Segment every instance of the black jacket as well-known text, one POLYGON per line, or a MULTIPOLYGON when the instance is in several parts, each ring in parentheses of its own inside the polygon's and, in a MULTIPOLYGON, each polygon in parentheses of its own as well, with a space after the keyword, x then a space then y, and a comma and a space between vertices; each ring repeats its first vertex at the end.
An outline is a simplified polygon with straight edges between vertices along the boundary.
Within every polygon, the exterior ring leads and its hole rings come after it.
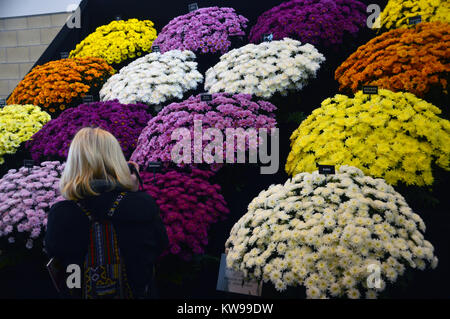
MULTIPOLYGON (((159 209, 151 196, 144 192, 128 192, 120 203, 112 219, 117 234, 119 248, 125 264, 129 283, 135 297, 143 297, 146 286, 150 285, 153 274, 153 266, 157 258, 168 245, 168 239, 165 227, 159 215, 159 209)), ((64 268, 70 264, 77 264, 83 269, 84 260, 86 255, 89 242, 89 220, 75 202, 66 200, 57 203, 51 207, 48 217, 47 230, 44 241, 45 249, 50 257, 57 257, 61 262, 64 268)), ((98 196, 94 196, 84 199, 81 203, 94 215, 98 217, 104 217, 111 207, 113 202, 118 196, 120 189, 105 191, 98 196)))

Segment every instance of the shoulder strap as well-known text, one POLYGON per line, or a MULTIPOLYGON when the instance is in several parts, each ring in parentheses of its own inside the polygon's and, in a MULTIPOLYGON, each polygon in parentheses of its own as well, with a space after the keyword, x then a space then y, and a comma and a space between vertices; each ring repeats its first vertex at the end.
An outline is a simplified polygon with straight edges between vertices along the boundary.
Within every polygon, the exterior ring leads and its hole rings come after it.
POLYGON ((88 218, 91 222, 92 220, 92 216, 89 210, 88 210, 77 200, 74 201, 77 205, 83 212, 88 218))
POLYGON ((126 193, 127 192, 121 192, 116 199, 113 204, 113 205, 107 214, 110 217, 112 217, 114 214, 122 199, 125 197, 126 193))
MULTIPOLYGON (((107 214, 110 217, 112 217, 117 209, 122 199, 126 196, 126 192, 121 192, 114 201, 112 206, 109 210, 107 214)), ((83 212, 88 218, 91 222, 92 220, 92 215, 90 211, 83 206, 79 200, 75 200, 75 202, 83 212)))

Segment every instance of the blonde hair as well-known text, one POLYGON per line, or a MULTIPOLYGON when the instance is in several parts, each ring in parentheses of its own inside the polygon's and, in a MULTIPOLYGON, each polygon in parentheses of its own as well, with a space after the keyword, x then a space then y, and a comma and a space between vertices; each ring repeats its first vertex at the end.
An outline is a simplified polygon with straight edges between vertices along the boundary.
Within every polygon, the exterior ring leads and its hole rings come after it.
POLYGON ((118 184, 124 188, 130 190, 133 188, 133 183, 128 165, 118 142, 116 138, 110 133, 99 128, 83 128, 76 134, 71 143, 65 168, 60 181, 60 190, 62 195, 67 199, 71 200, 82 199, 88 196, 98 195, 89 184, 95 179, 101 179, 106 180, 112 184, 118 184))

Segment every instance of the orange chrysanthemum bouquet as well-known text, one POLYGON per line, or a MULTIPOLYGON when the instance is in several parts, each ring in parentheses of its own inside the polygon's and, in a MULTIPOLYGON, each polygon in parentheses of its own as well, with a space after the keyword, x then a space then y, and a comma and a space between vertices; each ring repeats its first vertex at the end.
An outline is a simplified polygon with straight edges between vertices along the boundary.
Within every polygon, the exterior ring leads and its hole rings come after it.
POLYGON ((339 81, 341 90, 356 92, 364 85, 373 85, 394 91, 407 91, 426 99, 428 94, 432 91, 448 97, 450 66, 450 24, 442 22, 432 22, 430 23, 421 23, 410 29, 406 28, 395 29, 384 33, 358 48, 335 72, 335 78, 339 81))
POLYGON ((89 94, 95 95, 104 83, 116 71, 101 58, 88 57, 84 58, 71 58, 52 61, 40 66, 33 68, 18 85, 12 93, 6 104, 31 104, 40 106, 42 109, 48 111, 52 116, 62 111, 68 107, 75 106, 81 103, 83 96, 89 94))

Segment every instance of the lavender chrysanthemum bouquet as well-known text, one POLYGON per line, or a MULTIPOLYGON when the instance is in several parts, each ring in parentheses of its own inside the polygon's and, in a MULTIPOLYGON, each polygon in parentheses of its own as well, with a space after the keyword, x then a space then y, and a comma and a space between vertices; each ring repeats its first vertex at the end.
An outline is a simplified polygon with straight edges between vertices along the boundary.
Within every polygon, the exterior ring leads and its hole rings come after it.
POLYGON ((184 260, 188 260, 195 254, 201 254, 205 252, 205 247, 208 243, 208 232, 209 228, 212 224, 224 219, 229 212, 224 198, 220 193, 221 187, 216 184, 212 184, 207 180, 214 174, 209 171, 204 171, 193 168, 191 172, 184 172, 172 170, 162 173, 155 174, 146 172, 142 172, 141 176, 144 182, 144 188, 156 201, 160 209, 160 213, 167 230, 169 241, 169 247, 162 255, 170 254, 179 256, 184 260))
POLYGON ((51 206, 55 203, 65 199, 60 195, 59 188, 59 183, 60 177, 64 168, 64 164, 56 161, 54 162, 44 162, 39 166, 35 166, 29 169, 24 167, 11 170, 0 179, 0 238, 6 238, 10 244, 17 243, 23 244, 29 249, 31 249, 35 240, 39 238, 42 233, 46 228, 47 222, 47 214, 51 206))
POLYGON ((207 7, 209 8, 202 8, 184 15, 176 17, 167 24, 162 30, 152 45, 159 46, 162 52, 176 49, 181 50, 189 50, 197 53, 219 52, 223 53, 227 52, 231 44, 230 36, 244 36, 248 20, 244 16, 236 14, 234 8, 207 7))
MULTIPOLYGON (((189 154, 183 154, 177 163, 179 167, 196 162, 196 158, 203 157, 200 162, 210 164, 212 169, 220 168, 221 164, 216 163, 215 152, 206 152, 205 148, 213 141, 223 150, 222 158, 228 162, 236 163, 236 155, 231 160, 227 154, 225 134, 227 128, 246 130, 252 128, 256 130, 264 129, 269 136, 277 124, 274 113, 276 106, 266 101, 253 99, 251 95, 241 94, 232 95, 225 93, 212 94, 212 101, 201 101, 201 95, 193 96, 182 102, 169 104, 156 116, 150 120, 147 126, 140 135, 137 148, 131 157, 132 160, 145 167, 151 162, 155 161, 170 162, 174 161, 172 154, 173 149, 183 137, 178 135, 184 131, 190 140, 188 146, 189 154), (209 129, 217 129, 222 141, 214 134, 208 139, 205 133, 209 129), (194 134, 194 130, 200 129, 200 134, 205 134, 196 139, 194 134), (176 135, 173 139, 172 134, 176 135)), ((256 150, 261 141, 260 136, 255 139, 246 138, 243 132, 237 132, 237 136, 244 135, 245 145, 234 143, 233 156, 237 151, 240 145, 239 151, 256 150)), ((175 156, 181 155, 182 151, 175 156)))
POLYGON ((39 131, 33 135, 31 139, 26 145, 35 161, 51 159, 66 159, 71 141, 75 135, 81 128, 91 126, 99 127, 112 133, 118 140, 127 159, 134 150, 137 144, 137 140, 141 132, 151 117, 146 111, 148 106, 141 104, 120 104, 115 100, 113 101, 98 102, 87 104, 82 104, 75 108, 71 108, 66 110, 57 118, 50 121, 39 131))
POLYGON ((308 43, 318 46, 330 47, 342 43, 345 34, 349 34, 355 36, 361 28, 365 27, 366 23, 366 8, 364 4, 355 0, 292 0, 281 4, 263 13, 258 19, 256 24, 251 30, 249 37, 250 42, 257 43, 261 41, 264 34, 273 34, 273 38, 277 40, 287 37, 297 39, 304 43, 308 43))

